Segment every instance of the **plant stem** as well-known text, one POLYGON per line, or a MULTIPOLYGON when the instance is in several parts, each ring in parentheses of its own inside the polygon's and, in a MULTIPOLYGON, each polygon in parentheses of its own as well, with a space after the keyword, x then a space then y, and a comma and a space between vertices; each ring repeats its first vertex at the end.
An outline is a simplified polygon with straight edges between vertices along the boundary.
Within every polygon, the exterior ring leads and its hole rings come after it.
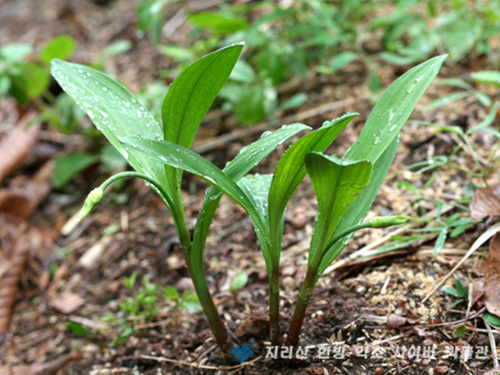
POLYGON ((274 267, 272 272, 271 277, 269 284, 269 315, 270 333, 271 345, 277 346, 281 344, 279 324, 280 319, 279 312, 279 265, 274 267))
POLYGON ((298 345, 299 335, 301 331, 309 300, 312 294, 316 276, 316 271, 318 270, 309 269, 304 280, 294 312, 290 325, 289 331, 287 336, 286 345, 289 346, 294 346, 298 345))
POLYGON ((191 262, 190 256, 186 256, 186 263, 197 294, 201 305, 209 323, 210 327, 217 342, 222 351, 227 355, 233 349, 233 345, 228 334, 225 326, 218 312, 207 284, 205 272, 203 264, 200 264, 195 260, 191 262))

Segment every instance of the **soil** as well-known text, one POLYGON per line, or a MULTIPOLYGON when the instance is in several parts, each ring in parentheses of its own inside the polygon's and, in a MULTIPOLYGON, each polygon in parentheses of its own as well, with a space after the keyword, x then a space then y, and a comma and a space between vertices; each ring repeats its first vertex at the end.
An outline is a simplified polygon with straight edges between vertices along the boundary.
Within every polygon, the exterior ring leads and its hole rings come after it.
MULTIPOLYGON (((267 274, 252 225, 244 211, 226 196, 221 201, 207 242, 205 269, 221 316, 238 345, 254 343, 252 356, 244 364, 224 358, 216 345, 202 312, 184 312, 175 302, 159 298, 157 302, 158 313, 151 320, 126 318, 120 306, 131 294, 122 281, 137 271, 139 281, 146 277, 160 288, 171 285, 181 293, 193 290, 170 215, 159 198, 140 181, 128 181, 120 191, 114 191, 79 225, 72 223, 86 194, 103 179, 96 165, 75 178, 68 188, 52 190, 26 222, 26 237, 36 238, 38 246, 31 246, 7 334, 3 336, 0 351, 0 369, 15 369, 23 365, 48 362, 75 351, 83 356, 65 366, 59 374, 377 374, 479 374, 494 367, 489 338, 482 316, 483 308, 480 302, 468 307, 465 302, 447 311, 456 298, 438 290, 424 304, 422 300, 462 257, 489 223, 480 222, 459 236, 448 239, 441 253, 433 255, 435 235, 387 256, 372 256, 360 263, 352 254, 389 242, 398 229, 359 231, 339 258, 345 266, 325 272, 311 298, 300 341, 301 351, 307 347, 308 354, 289 359, 269 359, 267 274), (111 345, 119 332, 119 327, 102 319, 111 314, 116 320, 135 326, 135 334, 117 346, 111 345), (243 270, 250 277, 246 286, 236 294, 230 293, 231 280, 243 270), (80 259, 96 246, 102 246, 102 255, 85 268, 80 259), (69 320, 92 332, 83 338, 66 327, 69 320), (458 339, 456 329, 465 323, 466 333, 458 339), (346 350, 335 356, 332 348, 346 350), (467 358, 468 348, 473 348, 472 358, 467 358)), ((136 32, 136 11, 139 1, 115 1, 103 7, 91 1, 24 1, 0 0, 0 43, 27 42, 38 48, 58 33, 66 33, 77 39, 78 47, 72 61, 83 63, 94 60, 103 47, 119 39, 132 40, 133 50, 105 61, 105 70, 120 78, 133 92, 157 78, 158 70, 172 68, 175 63, 157 53, 149 38, 136 32)), ((449 155, 458 143, 453 133, 434 133, 435 128, 424 126, 416 120, 472 128, 486 118, 487 110, 472 97, 434 111, 420 111, 426 104, 453 91, 450 87, 431 85, 403 130, 396 159, 368 217, 379 215, 408 215, 414 220, 435 213, 435 200, 443 200, 450 208, 445 215, 463 211, 460 205, 475 181, 465 172, 447 165, 418 174, 412 164, 440 155, 449 155), (420 196, 400 187, 403 180, 420 189, 420 196)), ((317 206, 311 185, 307 178, 297 190, 286 212, 281 269, 281 331, 285 335, 305 272, 308 247, 317 206)), ((335 76, 311 76, 296 90, 307 89, 310 100, 295 112, 300 113, 327 103, 368 96, 366 67, 355 62, 335 76)), ((313 127, 347 112, 361 113, 328 150, 341 156, 356 138, 373 105, 366 100, 308 118, 304 122, 313 127)), ((187 174, 183 180, 186 215, 191 229, 201 205, 206 183, 187 174)), ((87 142, 83 136, 71 135, 59 142, 54 129, 43 126, 44 139, 38 141, 37 150, 45 148, 68 151, 83 150, 87 142)), ((222 165, 259 136, 249 135, 203 153, 213 163, 222 165)), ((467 260, 455 275, 462 280, 480 280, 487 250, 483 247, 467 260)), ((1 254, 9 251, 23 221, 1 213, 1 254)), ((494 138, 480 131, 471 136, 476 154, 485 159, 498 157, 494 138)), ((222 125, 213 119, 202 126, 217 135, 238 130, 228 117, 222 125)), ((269 174, 288 145, 282 145, 254 171, 269 174)), ((444 65, 439 77, 457 77, 469 71, 470 65, 444 65)), ((185 44, 190 25, 186 23, 165 39, 167 43, 185 44)), ((462 149, 453 160, 463 169, 475 170, 474 159, 462 149)), ((10 113, 14 105, 7 100, 1 105, 0 115, 5 125, 18 121, 10 113)), ((404 71, 387 67, 379 72, 386 86, 404 71)), ((30 176, 39 168, 36 159, 24 164, 15 174, 30 176)), ((178 4, 168 4, 167 19, 178 11, 178 4)), ((485 86, 480 89, 498 100, 500 94, 485 86)), ((487 179, 498 182, 499 170, 492 170, 487 179)))

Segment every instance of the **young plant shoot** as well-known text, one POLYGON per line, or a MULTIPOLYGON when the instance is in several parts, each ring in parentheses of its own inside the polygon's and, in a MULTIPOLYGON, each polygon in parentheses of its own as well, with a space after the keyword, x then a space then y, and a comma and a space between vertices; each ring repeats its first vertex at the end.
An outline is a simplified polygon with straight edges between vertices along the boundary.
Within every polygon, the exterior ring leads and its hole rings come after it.
POLYGON ((438 72, 446 56, 438 56, 413 68, 398 79, 389 87, 373 109, 358 139, 342 159, 322 154, 357 114, 347 114, 335 120, 324 123, 322 127, 304 136, 290 146, 278 163, 273 175, 248 175, 238 180, 195 153, 172 142, 133 136, 122 139, 127 150, 135 150, 157 162, 187 171, 200 177, 229 196, 245 209, 250 216, 264 257, 268 274, 270 297, 270 335, 273 346, 280 344, 279 321, 279 269, 285 208, 293 193, 308 172, 318 200, 318 210, 311 242, 306 277, 298 299, 287 340, 287 346, 297 344, 308 301, 319 278, 326 268, 336 259, 356 230, 364 228, 380 228, 404 223, 407 218, 401 217, 376 218, 361 224, 369 210, 393 160, 399 140, 399 133, 411 114, 421 96, 438 72))
POLYGON ((399 133, 426 89, 439 70, 446 56, 438 56, 411 69, 392 84, 374 107, 358 139, 342 158, 325 155, 325 151, 357 114, 349 114, 325 123, 319 128, 303 136, 291 145, 277 164, 273 175, 248 174, 254 167, 282 143, 302 131, 310 128, 302 124, 287 125, 274 132, 265 132, 259 140, 246 147, 222 170, 189 149, 200 123, 234 66, 242 48, 241 43, 217 51, 202 58, 182 72, 170 87, 163 104, 163 129, 123 86, 105 75, 89 68, 56 60, 52 61, 52 72, 62 87, 88 114, 96 125, 136 171, 114 175, 91 193, 82 210, 83 217, 99 202, 106 187, 116 179, 128 177, 141 177, 161 198, 171 212, 194 286, 219 346, 227 353, 232 348, 224 325, 216 309, 207 285, 203 264, 206 238, 222 193, 226 194, 239 204, 250 216, 265 260, 269 285, 270 338, 273 345, 281 344, 279 324, 280 259, 286 206, 301 181, 309 174, 318 202, 318 209, 311 241, 306 274, 294 312, 287 338, 287 345, 297 345, 308 303, 318 279, 344 248, 355 231, 364 228, 381 228, 404 223, 407 218, 399 216, 375 218, 363 223, 393 160, 399 140, 399 133), (186 224, 180 187, 183 170, 196 175, 212 186, 208 189, 191 238, 186 224))
MULTIPOLYGON (((205 314, 218 344, 225 353, 229 353, 233 346, 211 296, 206 279, 203 263, 206 238, 222 193, 214 188, 208 189, 191 238, 185 218, 181 190, 182 169, 177 166, 180 149, 189 148, 204 116, 231 72, 243 48, 243 44, 235 44, 205 56, 194 63, 181 73, 169 88, 163 103, 163 128, 158 124, 153 117, 124 86, 106 75, 88 67, 53 59, 51 66, 52 74, 61 86, 89 116, 97 127, 128 162, 135 171, 120 173, 111 177, 90 193, 81 212, 80 219, 87 215, 102 198, 104 189, 117 179, 135 177, 143 179, 159 196, 168 208, 174 221, 189 272, 205 314), (156 161, 131 147, 125 147, 121 141, 133 136, 157 142, 161 140, 173 146, 171 164, 166 166, 163 160, 156 161)), ((233 181, 238 181, 281 144, 307 127, 300 124, 294 124, 280 129, 244 148, 226 167, 222 173, 233 181)))

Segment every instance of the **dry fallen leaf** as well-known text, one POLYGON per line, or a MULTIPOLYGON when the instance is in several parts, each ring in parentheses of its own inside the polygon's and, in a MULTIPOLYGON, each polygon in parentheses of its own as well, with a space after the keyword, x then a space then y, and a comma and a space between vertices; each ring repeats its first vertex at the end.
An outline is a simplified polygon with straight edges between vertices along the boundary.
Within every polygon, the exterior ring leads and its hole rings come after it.
POLYGON ((0 334, 6 333, 8 329, 12 307, 14 303, 18 289, 19 282, 21 279, 30 246, 30 244, 26 237, 27 230, 25 225, 20 229, 19 234, 12 247, 12 251, 4 253, 4 256, 1 263, 7 266, 2 274, 0 278, 0 334), (5 254, 10 254, 10 256, 6 256, 5 254))
POLYGON ((471 213, 471 217, 477 219, 481 219, 490 216, 500 216, 500 184, 496 184, 476 191, 474 194, 472 201, 470 205, 471 213))
POLYGON ((70 362, 81 358, 82 354, 78 352, 62 356, 52 361, 45 363, 38 363, 26 366, 21 366, 15 367, 11 369, 5 370, 0 370, 0 375, 55 375, 56 373, 70 362))
POLYGON ((498 287, 500 283, 500 236, 498 232, 491 240, 489 251, 484 267, 484 300, 487 310, 494 315, 500 316, 500 293, 498 287))
POLYGON ((389 314, 387 318, 386 324, 388 328, 392 329, 401 327, 407 323, 407 319, 404 317, 400 316, 396 314, 389 314))
POLYGON ((11 130, 10 133, 5 136, 0 143, 0 183, 20 166, 30 154, 37 140, 40 129, 40 124, 32 125, 29 129, 25 129, 25 125, 27 124, 35 117, 36 113, 30 112, 23 117, 18 125, 11 130))
POLYGON ((83 305, 84 301, 78 294, 70 293, 52 302, 52 305, 55 309, 64 314, 70 314, 77 310, 81 306, 83 305))
POLYGON ((28 218, 33 212, 43 198, 50 192, 51 188, 50 180, 53 167, 53 161, 48 161, 42 166, 32 178, 28 178, 24 176, 20 176, 12 181, 9 188, 4 189, 0 189, 0 210, 7 213, 14 215, 21 218, 28 218))

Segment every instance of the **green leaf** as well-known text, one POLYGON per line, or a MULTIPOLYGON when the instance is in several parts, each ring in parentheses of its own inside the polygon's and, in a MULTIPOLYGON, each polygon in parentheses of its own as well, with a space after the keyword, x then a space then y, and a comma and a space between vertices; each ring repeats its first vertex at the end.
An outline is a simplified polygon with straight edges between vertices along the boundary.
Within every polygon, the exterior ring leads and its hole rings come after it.
POLYGON ((357 114, 347 114, 335 120, 325 122, 322 127, 302 137, 288 148, 279 161, 276 167, 269 193, 269 229, 274 241, 275 261, 279 260, 280 245, 282 232, 280 228, 286 206, 296 188, 304 178, 307 172, 304 164, 306 155, 311 152, 321 152, 325 151, 341 132, 357 114))
MULTIPOLYGON (((168 186, 163 165, 152 162, 134 150, 126 150, 118 139, 133 135, 138 135, 148 138, 163 138, 163 132, 159 125, 153 117, 135 98, 124 86, 108 76, 96 70, 82 65, 74 64, 55 59, 51 64, 51 72, 66 93, 73 98, 80 108, 86 112, 97 127, 135 170, 149 176, 161 186, 168 186)), ((168 201, 169 197, 165 197, 167 206, 171 209, 171 205, 168 201)), ((157 192, 157 188, 151 187, 157 192)))
POLYGON ((26 104, 31 100, 40 96, 48 87, 50 79, 49 72, 44 68, 32 63, 23 62, 16 65, 15 69, 10 70, 11 88, 10 86, 9 94, 21 103, 26 104))
POLYGON ((132 45, 131 41, 127 40, 119 40, 117 41, 112 43, 107 46, 100 52, 98 61, 105 61, 109 58, 116 55, 127 52, 128 51, 132 49, 132 45))
POLYGON ((183 71, 171 85, 164 100, 162 112, 165 136, 166 140, 187 148, 191 146, 195 134, 205 115, 222 87, 228 78, 243 48, 243 44, 235 44, 202 57, 183 71))
POLYGON ((467 297, 468 295, 468 293, 466 288, 461 282, 458 278, 457 278, 455 282, 456 286, 456 290, 457 290, 461 297, 467 297))
POLYGON ((439 108, 446 105, 457 101, 466 97, 470 96, 472 95, 468 92, 457 92, 459 93, 454 93, 440 98, 433 101, 425 106, 422 110, 424 112, 430 111, 434 109, 439 108))
POLYGON ((347 213, 352 204, 365 188, 370 180, 373 165, 368 161, 352 161, 344 162, 334 156, 328 156, 321 153, 309 153, 305 159, 306 167, 312 183, 318 203, 318 213, 316 219, 310 247, 309 264, 316 262, 315 268, 319 265, 327 244, 333 236, 339 224, 347 213))
POLYGON ((464 296, 463 295, 455 289, 451 287, 444 287, 442 290, 448 294, 454 296, 459 298, 464 296))
MULTIPOLYGON (((398 136, 384 152, 380 158, 373 164, 372 176, 366 188, 361 193, 359 197, 354 202, 348 212, 340 223, 334 235, 335 236, 360 223, 368 213, 383 182, 395 155, 399 140, 398 136)), ((324 271, 336 258, 344 248, 352 236, 351 234, 328 249, 322 259, 317 277, 316 282, 324 271)))
POLYGON ((86 328, 81 324, 73 321, 67 321, 65 324, 66 327, 75 334, 79 336, 88 336, 92 334, 92 332, 86 328))
POLYGON ((185 291, 182 297, 179 302, 179 306, 181 310, 189 313, 193 313, 199 310, 200 310, 201 306, 198 296, 195 292, 189 291, 185 291))
POLYGON ((433 252, 433 255, 438 254, 442 249, 444 245, 448 232, 446 227, 444 227, 439 234, 436 240, 433 252))
POLYGON ((61 156, 56 159, 52 175, 52 183, 54 187, 59 189, 68 184, 75 175, 81 172, 91 165, 98 162, 101 159, 97 156, 84 153, 72 153, 61 156))
POLYGON ((356 160, 368 160, 375 163, 380 156, 398 135, 403 126, 410 116, 420 98, 438 72, 446 57, 447 56, 438 56, 427 61, 411 69, 393 83, 386 91, 375 106, 367 120, 358 139, 355 143, 347 152, 343 159, 356 160))
POLYGON ((478 71, 480 72, 471 73, 470 78, 475 82, 500 87, 500 71, 478 71))
POLYGON ((17 62, 21 61, 32 52, 33 48, 30 44, 18 43, 14 43, 12 44, 8 44, 0 47, 0 57, 8 61, 17 62))
POLYGON ((251 65, 244 61, 237 61, 229 77, 231 80, 239 82, 248 83, 254 82, 256 78, 256 75, 251 65))
POLYGON ((466 328, 466 325, 464 324, 462 324, 458 326, 453 334, 452 334, 454 338, 462 338, 464 336, 466 328))
POLYGON ((63 34, 57 36, 51 40, 47 43, 45 45, 40 53, 40 60, 45 64, 49 65, 51 60, 56 58, 57 59, 65 60, 70 57, 76 47, 76 43, 75 39, 67 35, 63 34))
POLYGON ((335 71, 347 65, 357 58, 358 55, 356 53, 347 51, 349 52, 344 52, 339 54, 332 58, 332 59, 329 64, 329 67, 335 71))
POLYGON ((262 217, 268 217, 268 198, 269 190, 271 183, 273 175, 269 174, 263 175, 257 174, 252 175, 248 175, 239 180, 238 185, 246 194, 260 213, 262 217))
POLYGON ((236 277, 232 280, 230 288, 232 293, 236 293, 243 288, 244 288, 248 281, 248 275, 244 272, 240 272, 240 273, 236 275, 236 277))
POLYGON ((209 184, 224 192, 246 210, 253 220, 259 224, 259 228, 263 227, 263 218, 246 194, 241 189, 234 180, 230 178, 221 170, 204 158, 192 151, 179 145, 164 140, 148 139, 131 136, 123 139, 123 143, 127 150, 136 150, 151 160, 167 165, 175 169, 181 169, 193 174, 201 178, 209 184))
MULTIPOLYGON (((249 145, 242 148, 237 156, 225 166, 224 171, 229 177, 235 181, 239 180, 251 170, 281 144, 293 136, 302 131, 310 128, 304 124, 298 124, 286 125, 273 132, 265 132, 260 139, 249 145)), ((203 250, 205 245, 205 241, 217 207, 222 195, 221 191, 213 187, 207 190, 202 208, 200 211, 194 232, 193 239, 193 252, 194 261, 203 264, 203 250)))
POLYGON ((263 86, 258 85, 252 85, 242 93, 235 105, 235 113, 239 122, 244 125, 255 123, 263 119, 266 113, 265 105, 266 99, 263 86))
POLYGON ((187 20, 192 24, 201 28, 207 28, 216 33, 222 35, 231 34, 241 30, 244 30, 248 28, 248 25, 245 19, 232 15, 222 14, 219 12, 198 12, 200 13, 190 14, 187 20))
POLYGON ((500 317, 497 316, 488 312, 483 313, 483 317, 486 321, 495 326, 500 326, 500 317))
POLYGON ((174 301, 178 301, 179 299, 179 294, 177 290, 174 287, 170 286, 167 285, 164 290, 163 295, 164 298, 170 300, 174 301))

